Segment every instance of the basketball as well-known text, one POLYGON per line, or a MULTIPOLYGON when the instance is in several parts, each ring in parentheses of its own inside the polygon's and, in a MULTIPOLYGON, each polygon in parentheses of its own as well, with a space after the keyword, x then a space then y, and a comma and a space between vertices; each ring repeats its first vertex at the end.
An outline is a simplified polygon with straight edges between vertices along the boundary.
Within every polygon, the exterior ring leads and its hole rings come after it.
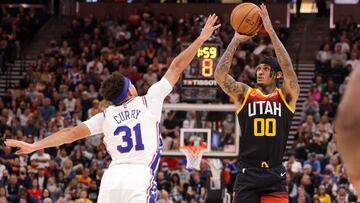
POLYGON ((251 36, 255 34, 261 29, 262 25, 262 20, 259 14, 260 8, 256 5, 252 3, 242 3, 235 7, 232 12, 231 15, 230 19, 231 25, 234 30, 240 34, 251 36))

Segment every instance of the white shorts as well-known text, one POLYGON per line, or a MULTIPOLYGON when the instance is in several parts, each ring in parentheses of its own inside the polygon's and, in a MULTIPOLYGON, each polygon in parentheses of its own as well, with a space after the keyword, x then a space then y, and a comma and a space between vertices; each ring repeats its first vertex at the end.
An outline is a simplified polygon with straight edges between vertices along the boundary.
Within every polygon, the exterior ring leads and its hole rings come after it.
POLYGON ((156 197, 157 185, 153 175, 151 174, 151 170, 148 166, 125 164, 121 164, 112 166, 107 169, 103 175, 101 182, 99 194, 97 202, 100 203, 154 203, 156 202, 156 197))

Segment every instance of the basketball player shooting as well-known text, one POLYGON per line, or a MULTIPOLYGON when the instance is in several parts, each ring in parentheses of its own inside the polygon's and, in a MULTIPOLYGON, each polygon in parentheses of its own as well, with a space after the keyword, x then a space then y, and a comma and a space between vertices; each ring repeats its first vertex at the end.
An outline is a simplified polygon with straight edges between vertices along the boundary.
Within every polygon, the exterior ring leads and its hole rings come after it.
POLYGON ((234 190, 236 203, 274 203, 272 202, 283 203, 288 202, 288 195, 285 181, 286 175, 286 171, 282 164, 283 157, 287 140, 287 136, 290 128, 299 92, 299 87, 296 74, 294 72, 291 60, 285 48, 277 36, 273 28, 265 5, 261 5, 259 13, 265 28, 271 39, 277 58, 272 57, 263 59, 257 66, 256 70, 257 84, 257 88, 252 88, 243 83, 235 81, 229 73, 232 62, 233 56, 240 43, 244 43, 252 37, 236 33, 220 60, 215 72, 215 79, 223 90, 226 93, 234 100, 237 108, 237 113, 242 134, 240 141, 240 147, 238 169, 238 173, 235 181, 234 190), (277 79, 284 78, 283 85, 277 88, 277 79))
POLYGON ((151 86, 145 96, 138 96, 135 88, 127 78, 118 73, 114 73, 101 84, 101 92, 106 100, 112 101, 112 105, 102 112, 97 114, 91 118, 76 127, 64 129, 32 144, 20 141, 8 139, 4 142, 8 146, 21 148, 15 153, 18 155, 28 154, 37 150, 50 147, 55 147, 67 143, 71 143, 77 140, 91 136, 103 133, 107 151, 111 155, 112 161, 109 167, 105 172, 102 178, 98 200, 99 203, 116 203, 120 202, 133 203, 142 203, 146 202, 155 203, 156 199, 156 191, 157 187, 154 178, 158 166, 162 144, 159 129, 159 124, 163 101, 165 97, 169 94, 183 72, 192 60, 195 55, 197 50, 212 34, 220 25, 215 25, 217 17, 214 13, 208 17, 205 25, 202 30, 200 35, 189 47, 178 55, 172 62, 169 68, 162 79, 158 82, 151 86))
POLYGON ((360 194, 360 166, 359 162, 360 158, 359 153, 360 155, 360 139, 359 135, 360 129, 360 111, 359 106, 360 98, 359 100, 360 90, 360 63, 353 70, 353 72, 350 77, 347 87, 341 102, 338 108, 335 124, 337 146, 344 164, 346 172, 351 182, 354 186, 357 193, 360 194))

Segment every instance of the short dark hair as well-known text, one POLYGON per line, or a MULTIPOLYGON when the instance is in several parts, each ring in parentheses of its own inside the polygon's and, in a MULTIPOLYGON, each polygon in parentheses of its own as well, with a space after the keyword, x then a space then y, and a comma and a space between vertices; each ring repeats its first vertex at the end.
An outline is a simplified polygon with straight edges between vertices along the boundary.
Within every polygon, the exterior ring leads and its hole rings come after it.
POLYGON ((124 76, 120 73, 116 72, 116 73, 111 74, 111 76, 104 81, 102 83, 100 89, 101 94, 103 95, 105 99, 112 102, 114 100, 120 95, 125 83, 124 76))
POLYGON ((259 63, 260 64, 265 64, 270 66, 275 72, 280 72, 278 71, 282 72, 282 70, 278 62, 277 58, 271 56, 267 56, 263 58, 259 63))

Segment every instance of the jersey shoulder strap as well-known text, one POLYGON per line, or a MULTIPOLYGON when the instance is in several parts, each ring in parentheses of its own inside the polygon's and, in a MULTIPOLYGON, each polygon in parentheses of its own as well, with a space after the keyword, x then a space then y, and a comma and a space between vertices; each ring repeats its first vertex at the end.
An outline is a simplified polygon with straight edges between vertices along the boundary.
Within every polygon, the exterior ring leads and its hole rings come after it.
POLYGON ((295 109, 290 106, 286 100, 286 98, 281 89, 279 88, 277 88, 277 90, 283 102, 289 110, 293 113, 295 112, 295 109))
POLYGON ((236 112, 237 112, 237 114, 241 111, 246 103, 248 98, 250 94, 253 89, 254 88, 249 87, 246 92, 245 95, 245 96, 242 103, 239 108, 238 108, 236 112))

